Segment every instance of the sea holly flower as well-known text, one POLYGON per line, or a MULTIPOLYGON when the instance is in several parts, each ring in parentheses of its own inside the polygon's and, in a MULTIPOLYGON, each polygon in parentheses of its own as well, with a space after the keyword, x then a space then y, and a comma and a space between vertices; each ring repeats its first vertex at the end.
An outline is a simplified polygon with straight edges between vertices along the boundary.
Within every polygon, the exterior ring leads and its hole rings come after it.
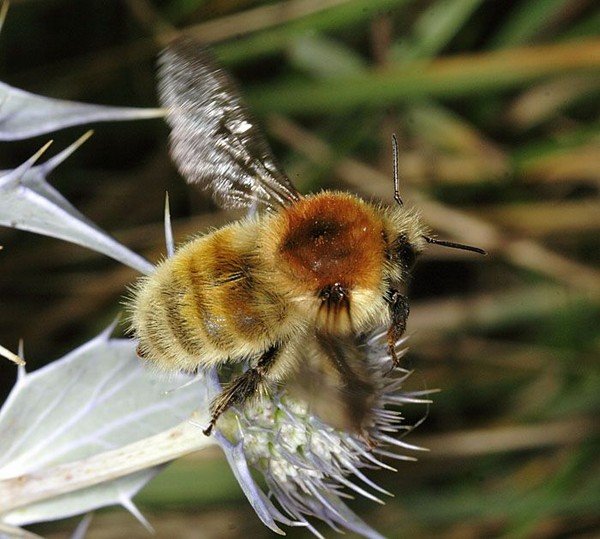
MULTIPOLYGON (((396 410, 390 410, 389 406, 417 402, 424 403, 427 392, 403 393, 400 386, 411 373, 397 369, 393 376, 384 375, 389 371, 389 358, 385 355, 379 339, 372 339, 367 356, 376 384, 376 396, 373 413, 375 420, 369 431, 369 440, 331 427, 310 413, 309 403, 288 396, 285 388, 271 397, 256 400, 221 419, 214 435, 222 448, 244 492, 263 523, 277 533, 283 533, 277 523, 292 526, 304 526, 318 537, 322 537, 309 519, 315 518, 323 521, 336 531, 349 530, 369 538, 383 537, 348 508, 343 499, 354 493, 383 504, 378 495, 390 494, 369 479, 366 470, 380 468, 396 471, 382 460, 382 456, 411 461, 415 458, 390 451, 388 446, 395 446, 410 450, 423 450, 394 437, 399 431, 409 431, 412 427, 403 424, 401 414, 396 410), (262 492, 249 471, 249 466, 259 472, 265 480, 268 492, 262 492)), ((214 372, 210 381, 216 393, 221 388, 214 372)))

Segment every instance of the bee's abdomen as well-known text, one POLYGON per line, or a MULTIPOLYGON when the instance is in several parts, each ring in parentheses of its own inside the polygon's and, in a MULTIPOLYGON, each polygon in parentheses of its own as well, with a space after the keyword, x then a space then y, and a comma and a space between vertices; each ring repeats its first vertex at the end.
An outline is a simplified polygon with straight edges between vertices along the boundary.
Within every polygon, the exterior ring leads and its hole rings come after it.
POLYGON ((286 333, 286 324, 289 317, 285 303, 279 295, 265 287, 264 273, 259 255, 254 247, 255 234, 239 226, 230 226, 190 242, 157 269, 156 273, 142 282, 134 302, 132 325, 140 344, 141 355, 161 368, 193 370, 199 366, 207 366, 258 354, 286 333))

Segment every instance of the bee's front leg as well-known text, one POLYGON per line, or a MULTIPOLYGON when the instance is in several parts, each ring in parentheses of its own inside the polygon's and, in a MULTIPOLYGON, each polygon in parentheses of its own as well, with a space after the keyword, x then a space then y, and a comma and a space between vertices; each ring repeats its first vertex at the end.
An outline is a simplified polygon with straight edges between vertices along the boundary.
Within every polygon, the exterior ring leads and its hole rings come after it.
POLYGON ((210 406, 211 418, 209 425, 203 432, 206 436, 210 436, 212 430, 220 416, 232 406, 242 404, 257 395, 265 382, 269 372, 276 361, 280 351, 280 345, 273 345, 263 353, 255 366, 250 368, 227 385, 223 391, 213 400, 210 406))
POLYGON ((391 323, 387 333, 387 338, 388 352, 392 360, 392 366, 391 370, 400 366, 400 359, 396 352, 396 343, 401 338, 405 331, 408 317, 410 309, 407 298, 397 290, 392 289, 389 296, 386 299, 389 306, 391 318, 391 323))

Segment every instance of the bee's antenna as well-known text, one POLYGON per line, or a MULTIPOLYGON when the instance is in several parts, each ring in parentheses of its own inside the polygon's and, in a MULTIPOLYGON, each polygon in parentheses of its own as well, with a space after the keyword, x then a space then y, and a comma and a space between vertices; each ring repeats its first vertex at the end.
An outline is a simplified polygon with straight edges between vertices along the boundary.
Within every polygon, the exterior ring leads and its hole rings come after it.
POLYGON ((400 197, 399 190, 398 164, 398 154, 399 156, 398 143, 397 138, 395 134, 392 134, 393 158, 393 167, 394 189, 394 198, 401 207, 403 204, 402 198, 400 197))
POLYGON ((486 255, 487 253, 485 250, 480 248, 463 244, 441 240, 439 240, 424 235, 422 236, 426 242, 451 248, 459 249, 474 252, 479 254, 486 255))

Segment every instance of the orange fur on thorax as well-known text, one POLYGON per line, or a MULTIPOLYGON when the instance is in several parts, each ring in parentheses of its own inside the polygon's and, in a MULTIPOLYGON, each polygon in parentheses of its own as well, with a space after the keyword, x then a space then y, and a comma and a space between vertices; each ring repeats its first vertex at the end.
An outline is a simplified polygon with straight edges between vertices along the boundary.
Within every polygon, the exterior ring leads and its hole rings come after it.
POLYGON ((383 255, 385 247, 382 223, 377 217, 370 206, 356 197, 345 193, 326 192, 306 197, 288 208, 281 214, 282 228, 278 250, 283 265, 294 279, 305 288, 317 291, 330 284, 339 283, 348 289, 377 287, 381 277, 383 255))

